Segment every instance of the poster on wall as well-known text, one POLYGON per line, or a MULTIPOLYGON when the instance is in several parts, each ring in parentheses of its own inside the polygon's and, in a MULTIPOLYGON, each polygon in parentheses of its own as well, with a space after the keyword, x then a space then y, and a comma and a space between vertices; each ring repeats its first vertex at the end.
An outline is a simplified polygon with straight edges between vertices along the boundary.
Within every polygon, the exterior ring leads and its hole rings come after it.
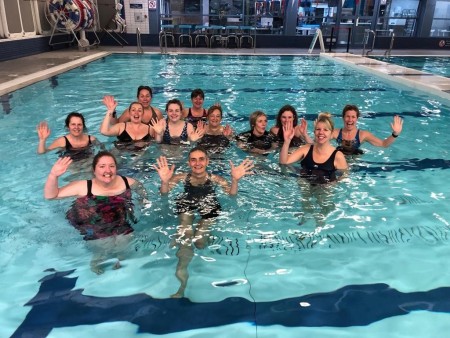
POLYGON ((149 10, 156 10, 157 8, 157 1, 155 0, 149 0, 148 2, 148 6, 149 10))

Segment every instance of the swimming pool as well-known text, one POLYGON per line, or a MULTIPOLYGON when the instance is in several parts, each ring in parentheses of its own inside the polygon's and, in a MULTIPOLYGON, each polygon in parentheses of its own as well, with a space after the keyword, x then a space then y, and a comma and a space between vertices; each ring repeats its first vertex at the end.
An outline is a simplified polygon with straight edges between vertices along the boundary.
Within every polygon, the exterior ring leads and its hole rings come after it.
POLYGON ((450 70, 448 66, 449 61, 449 57, 425 56, 401 56, 379 57, 371 56, 371 58, 391 63, 429 73, 446 77, 450 77, 450 70))
MULTIPOLYGON (((37 337, 153 337, 162 334, 166 337, 228 337, 234 334, 247 337, 330 337, 340 334, 349 337, 370 337, 391 336, 394 331, 398 337, 434 337, 450 330, 448 300, 450 280, 448 236, 450 217, 446 182, 450 165, 448 148, 449 103, 434 97, 382 82, 373 77, 317 57, 293 57, 144 55, 140 56, 117 54, 11 93, 8 112, 3 109, 0 148, 3 157, 0 240, 3 293, 1 299, 0 334, 7 337, 16 332, 30 332, 37 337), (97 132, 105 112, 100 99, 107 93, 117 97, 121 111, 134 99, 136 87, 148 83, 154 90, 153 105, 162 108, 168 99, 176 97, 188 103, 191 90, 198 87, 206 91, 206 107, 219 100, 225 111, 224 120, 239 132, 248 129, 248 114, 257 109, 265 110, 272 126, 279 107, 289 102, 311 123, 320 111, 331 111, 336 117, 336 126, 341 127, 340 112, 346 103, 358 104, 363 114, 360 126, 381 137, 389 135, 392 116, 399 113, 405 120, 404 131, 390 148, 380 149, 364 145, 364 156, 351 160, 351 178, 328 188, 336 209, 327 216, 326 227, 317 228, 311 219, 299 226, 303 203, 310 198, 298 187, 296 175, 284 175, 279 168, 277 153, 256 159, 256 174, 241 181, 239 195, 234 199, 219 195, 224 211, 213 228, 214 241, 207 249, 197 251, 190 265, 190 277, 185 300, 168 299, 177 287, 175 250, 169 246, 176 222, 167 203, 158 194, 159 181, 151 165, 165 149, 153 144, 141 157, 123 153, 121 172, 141 180, 149 193, 151 203, 142 207, 130 256, 119 271, 109 269, 99 277, 89 270, 90 255, 80 235, 67 222, 64 215, 72 201, 45 201, 42 196, 43 183, 57 154, 36 155, 37 137, 34 127, 42 119, 49 121, 53 137, 64 134, 63 121, 68 112, 75 110, 84 113, 90 132, 111 147, 111 141, 97 132)), ((212 160, 211 171, 228 175, 227 159, 237 161, 247 155, 233 146, 224 154, 212 160)), ((178 167, 185 168, 185 150, 170 155, 178 167)))

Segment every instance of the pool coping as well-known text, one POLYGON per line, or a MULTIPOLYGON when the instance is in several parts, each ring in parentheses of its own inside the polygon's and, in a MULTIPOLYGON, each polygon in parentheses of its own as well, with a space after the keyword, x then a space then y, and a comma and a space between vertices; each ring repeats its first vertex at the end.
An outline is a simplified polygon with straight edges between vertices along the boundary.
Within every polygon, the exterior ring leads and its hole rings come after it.
POLYGON ((433 74, 382 61, 367 57, 346 53, 321 53, 320 56, 326 58, 334 60, 358 70, 405 86, 416 90, 426 94, 431 94, 437 96, 450 102, 450 79, 443 76, 433 74))

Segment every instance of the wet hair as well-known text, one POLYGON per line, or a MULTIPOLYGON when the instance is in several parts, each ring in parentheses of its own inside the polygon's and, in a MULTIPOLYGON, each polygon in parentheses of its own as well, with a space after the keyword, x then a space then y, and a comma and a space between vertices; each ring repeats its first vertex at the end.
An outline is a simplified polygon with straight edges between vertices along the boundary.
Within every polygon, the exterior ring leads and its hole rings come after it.
POLYGON ((131 111, 131 107, 136 104, 140 105, 142 108, 143 113, 145 109, 144 106, 139 102, 135 101, 131 103, 128 109, 129 113, 131 111))
POLYGON ((360 113, 359 108, 355 105, 348 104, 344 106, 342 113, 342 117, 344 118, 347 111, 353 110, 356 111, 357 115, 357 119, 358 118, 360 117, 360 113))
POLYGON ((83 127, 83 131, 85 131, 87 130, 84 117, 81 113, 77 112, 72 112, 68 114, 65 120, 65 125, 68 129, 69 127, 70 121, 72 117, 76 117, 81 119, 82 121, 83 127))
POLYGON ((223 115, 223 112, 221 106, 215 105, 214 105, 210 107, 207 112, 207 116, 209 116, 213 111, 218 110, 220 112, 220 116, 222 119, 223 115))
POLYGON ((168 110, 169 105, 172 104, 176 104, 180 106, 180 110, 182 111, 183 110, 183 106, 180 100, 176 99, 172 99, 168 101, 166 105, 165 111, 167 112, 168 110))
POLYGON ((276 120, 276 125, 278 128, 282 128, 282 124, 281 119, 282 114, 287 111, 291 111, 293 114, 293 125, 294 127, 297 126, 298 122, 298 115, 294 107, 290 105, 283 105, 285 106, 281 107, 278 113, 276 120))
POLYGON ((95 156, 92 163, 92 168, 94 172, 95 170, 95 168, 99 161, 102 157, 109 157, 113 158, 114 162, 116 165, 117 167, 117 162, 115 157, 111 152, 107 151, 99 151, 95 156))
POLYGON ((333 131, 334 129, 334 122, 333 122, 331 114, 327 112, 323 112, 319 113, 318 117, 314 122, 314 127, 316 127, 317 123, 321 122, 326 124, 330 131, 333 131))
POLYGON ((137 97, 139 97, 141 91, 144 90, 145 90, 149 91, 151 97, 153 97, 152 89, 148 86, 139 86, 137 90, 137 97))
POLYGON ((190 150, 188 156, 189 159, 190 157, 190 156, 193 152, 198 151, 202 152, 207 156, 205 157, 209 157, 207 150, 202 146, 196 146, 190 150))
POLYGON ((191 93, 191 99, 196 98, 194 97, 200 96, 203 100, 205 97, 205 95, 203 90, 198 88, 196 89, 194 89, 191 93))
POLYGON ((259 110, 255 111, 250 115, 249 120, 250 124, 250 128, 253 129, 255 127, 257 119, 261 116, 265 116, 267 119, 267 115, 262 111, 259 110))

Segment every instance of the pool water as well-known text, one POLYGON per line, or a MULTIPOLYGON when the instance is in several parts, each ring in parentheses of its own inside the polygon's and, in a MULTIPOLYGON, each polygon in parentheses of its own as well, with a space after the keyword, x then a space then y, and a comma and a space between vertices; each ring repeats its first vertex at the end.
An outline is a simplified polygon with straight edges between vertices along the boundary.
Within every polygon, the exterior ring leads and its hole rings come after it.
POLYGON ((379 57, 370 57, 378 60, 387 62, 429 73, 446 77, 450 77, 449 58, 443 56, 439 57, 435 56, 401 56, 379 57))
MULTIPOLYGON (((202 56, 188 55, 134 55, 116 54, 12 93, 1 115, 2 131, 0 146, 2 171, 0 209, 0 266, 4 291, 1 298, 0 336, 28 333, 35 337, 229 337, 234 334, 243 337, 336 337, 369 337, 392 336, 393 331, 397 337, 437 337, 450 330, 448 299, 450 295, 449 243, 448 172, 450 168, 449 143, 449 102, 388 83, 319 57, 202 56), (36 125, 43 119, 48 120, 52 133, 48 142, 65 133, 64 120, 67 113, 76 110, 84 114, 90 132, 111 149, 113 140, 98 133, 105 111, 100 99, 106 94, 115 95, 121 112, 135 98, 136 88, 142 84, 151 86, 154 92, 153 105, 163 110, 166 101, 177 97, 190 106, 190 91, 201 87, 206 93, 205 108, 218 101, 224 109, 224 120, 237 132, 249 130, 248 115, 258 109, 265 111, 272 127, 279 108, 290 103, 307 119, 310 131, 318 112, 327 111, 334 115, 337 128, 342 126, 341 111, 346 103, 358 104, 362 113, 359 125, 382 139, 390 135, 392 118, 396 113, 404 117, 404 130, 394 144, 386 149, 363 144, 365 155, 349 159, 350 173, 346 179, 320 191, 334 208, 325 217, 325 226, 318 227, 314 217, 305 211, 308 206, 320 213, 314 198, 299 182, 295 171, 284 171, 278 164, 278 152, 265 156, 254 156, 255 174, 240 180, 238 196, 231 198, 218 191, 223 211, 212 228, 213 238, 209 247, 197 251, 189 267, 190 276, 184 299, 169 299, 179 286, 175 277, 176 251, 170 244, 178 222, 172 212, 174 198, 181 190, 180 186, 163 199, 159 194, 159 178, 152 166, 158 156, 165 153, 180 171, 187 169, 186 159, 189 148, 175 149, 154 144, 141 154, 120 153, 120 173, 138 179, 147 188, 149 203, 137 204, 135 236, 121 270, 112 270, 110 261, 103 275, 95 275, 89 268, 91 254, 77 231, 64 218, 72 200, 46 201, 43 197, 43 185, 57 154, 37 155, 36 125)), ((248 155, 233 145, 225 153, 212 157, 210 170, 229 179, 229 161, 239 162, 248 155)), ((81 165, 60 179, 61 183, 90 177, 89 170, 81 165)))

